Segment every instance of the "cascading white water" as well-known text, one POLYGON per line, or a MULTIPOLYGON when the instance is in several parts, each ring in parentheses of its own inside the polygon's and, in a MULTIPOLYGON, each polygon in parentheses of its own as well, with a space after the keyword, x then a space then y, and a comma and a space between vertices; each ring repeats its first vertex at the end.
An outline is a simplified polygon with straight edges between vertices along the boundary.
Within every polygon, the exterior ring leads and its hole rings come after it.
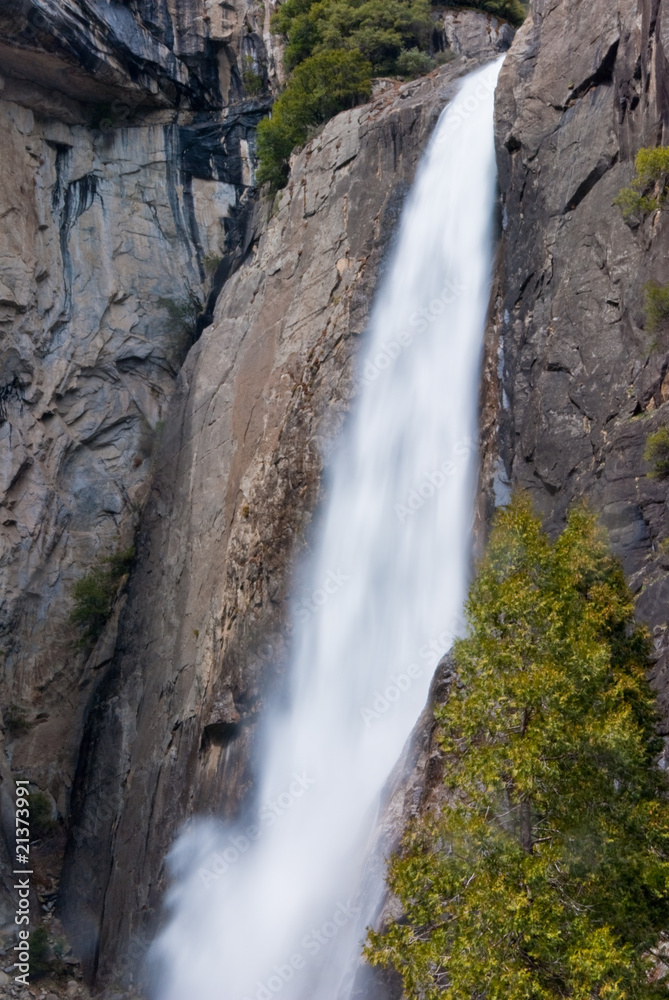
POLYGON ((376 303, 368 336, 361 393, 333 467, 317 548, 309 569, 312 597, 294 609, 296 640, 289 707, 271 721, 264 738, 257 827, 224 831, 209 821, 190 825, 172 851, 171 920, 154 945, 153 958, 161 971, 157 990, 160 1000, 307 1000, 331 1000, 346 993, 346 974, 376 900, 354 904, 378 796, 424 704, 433 669, 450 644, 467 587, 475 471, 479 362, 490 287, 493 212, 496 176, 493 142, 493 96, 500 62, 467 76, 452 105, 442 116, 405 208, 393 260, 376 303))

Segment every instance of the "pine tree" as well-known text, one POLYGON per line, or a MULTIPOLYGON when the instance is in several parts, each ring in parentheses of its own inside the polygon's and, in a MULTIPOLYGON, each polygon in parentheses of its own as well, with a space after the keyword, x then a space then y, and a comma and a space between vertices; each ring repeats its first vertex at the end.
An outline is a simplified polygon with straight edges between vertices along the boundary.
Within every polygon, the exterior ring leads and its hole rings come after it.
POLYGON ((646 681, 649 649, 646 634, 634 621, 633 604, 620 564, 612 557, 591 513, 574 508, 560 537, 551 543, 525 497, 519 495, 496 519, 487 556, 471 589, 467 606, 468 634, 453 648, 457 679, 450 701, 437 711, 445 764, 446 806, 408 831, 399 856, 391 861, 387 883, 403 904, 404 916, 379 933, 370 930, 366 954, 371 963, 396 967, 409 1000, 644 1000, 667 995, 657 958, 663 931, 669 931, 669 812, 666 775, 657 765, 663 742, 657 737, 653 695, 646 681))

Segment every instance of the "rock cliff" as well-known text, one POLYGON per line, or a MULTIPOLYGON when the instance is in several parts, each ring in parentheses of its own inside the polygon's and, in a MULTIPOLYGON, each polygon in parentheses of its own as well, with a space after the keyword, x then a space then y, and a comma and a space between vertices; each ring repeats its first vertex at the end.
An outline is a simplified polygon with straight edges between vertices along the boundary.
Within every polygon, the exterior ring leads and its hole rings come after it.
MULTIPOLYGON (((438 37, 460 57, 425 80, 402 86, 383 82, 371 104, 335 118, 293 161, 290 184, 273 204, 256 203, 252 177, 254 129, 268 102, 245 93, 259 78, 265 95, 281 80, 281 59, 269 32, 269 6, 212 4, 207 0, 138 0, 130 4, 0 0, 1 140, 6 171, 0 194, 0 470, 3 513, 0 616, 5 671, 0 696, 6 709, 1 792, 18 773, 43 790, 70 828, 60 908, 92 983, 132 978, 160 909, 166 852, 180 824, 196 811, 237 815, 252 799, 254 738, 266 699, 279 696, 290 640, 287 596, 309 537, 332 444, 354 397, 357 348, 406 192, 432 128, 460 73, 511 44, 509 28, 473 12, 439 13, 438 37), (136 562, 109 627, 91 655, 76 651, 68 619, 73 583, 98 556, 130 543, 138 526, 136 562)), ((669 401, 669 341, 650 330, 643 304, 647 282, 666 283, 667 213, 662 210, 632 229, 612 202, 631 177, 638 148, 669 142, 669 6, 667 0, 533 0, 530 17, 516 37, 500 78, 496 114, 501 200, 501 239, 482 385, 482 461, 478 535, 512 486, 527 488, 554 531, 573 500, 585 496, 602 515, 655 638, 655 682, 666 729, 669 716, 667 594, 667 489, 642 459, 647 437, 666 423, 669 401)), ((438 802, 440 769, 428 710, 389 792, 390 807, 379 837, 383 852, 393 845, 407 816, 438 802)), ((434 697, 448 692, 443 668, 434 697)))
POLYGON ((268 697, 278 697, 290 642, 288 596, 296 561, 308 541, 312 514, 320 497, 322 471, 355 391, 355 358, 373 295, 415 167, 439 115, 463 72, 509 45, 508 29, 482 15, 463 17, 462 55, 428 78, 407 85, 389 84, 370 105, 339 115, 293 160, 290 183, 272 205, 261 205, 248 257, 223 288, 212 323, 189 353, 170 405, 138 542, 137 566, 131 577, 115 653, 90 704, 73 798, 73 824, 62 885, 62 916, 83 957, 89 978, 101 983, 132 971, 124 966, 129 947, 145 939, 156 919, 165 885, 164 857, 179 826, 193 813, 213 811, 232 817, 249 804, 253 786, 252 762, 257 720, 268 697))
MULTIPOLYGON (((246 251, 254 201, 253 170, 255 127, 269 105, 269 87, 276 72, 259 7, 241 2, 227 11, 235 24, 215 26, 206 5, 47 3, 0 3, 0 144, 3 166, 0 202, 0 502, 2 517, 0 569, 0 702, 3 712, 3 738, 0 754, 3 811, 11 808, 11 776, 28 778, 47 799, 55 816, 67 817, 86 704, 94 681, 114 649, 114 620, 92 654, 80 649, 70 619, 73 586, 100 558, 131 544, 152 472, 152 459, 176 376, 193 341, 209 319, 217 291, 246 251), (265 94, 244 96, 246 57, 257 60, 265 94)), ((10 893, 0 892, 0 925, 13 921, 10 893)), ((53 896, 56 861, 39 888, 53 896)))
POLYGON ((496 124, 504 228, 484 388, 484 485, 489 509, 511 484, 528 490, 552 529, 561 526, 568 504, 584 496, 599 513, 637 595, 637 611, 653 631, 657 660, 654 681, 668 732, 667 633, 668 564, 663 544, 668 532, 666 483, 652 477, 643 456, 647 437, 667 422, 669 347, 665 331, 652 332, 644 308, 644 287, 651 281, 666 283, 669 224, 666 211, 658 211, 637 228, 628 227, 613 200, 634 175, 634 158, 640 147, 669 143, 669 5, 663 0, 592 0, 566 3, 534 0, 530 17, 519 32, 502 71, 497 99, 496 124))

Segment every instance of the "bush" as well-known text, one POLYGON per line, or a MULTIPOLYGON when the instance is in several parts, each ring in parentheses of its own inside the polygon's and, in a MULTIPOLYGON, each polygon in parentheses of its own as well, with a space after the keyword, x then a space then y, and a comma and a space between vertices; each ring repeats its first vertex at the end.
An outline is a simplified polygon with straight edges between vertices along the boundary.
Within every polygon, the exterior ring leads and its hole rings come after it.
POLYGON ((655 331, 666 323, 669 319, 669 285, 662 286, 656 283, 649 283, 645 286, 644 293, 644 301, 647 323, 648 327, 651 331, 655 331))
POLYGON ((13 737, 20 735, 30 729, 30 724, 25 709, 12 703, 5 708, 3 712, 3 720, 4 726, 9 735, 13 737))
POLYGON ((97 641, 111 615, 120 581, 129 572, 134 555, 134 548, 129 548, 111 556, 102 558, 90 571, 76 583, 73 590, 74 606, 70 616, 71 623, 77 627, 81 633, 80 646, 84 647, 97 641))
POLYGON ((39 837, 43 837, 47 836, 55 831, 57 827, 57 822, 53 819, 51 803, 48 798, 43 792, 38 791, 30 793, 30 825, 31 833, 39 837))
POLYGON ((656 764, 663 742, 657 735, 654 699, 645 675, 650 664, 648 638, 633 619, 633 600, 619 563, 610 555, 592 517, 583 509, 571 511, 564 533, 553 543, 543 532, 528 500, 516 495, 510 507, 497 514, 488 554, 471 589, 467 605, 468 635, 453 647, 457 677, 449 702, 438 710, 448 798, 437 814, 416 824, 406 835, 401 856, 391 862, 388 883, 403 905, 404 915, 381 933, 370 932, 365 955, 375 964, 395 966, 409 1000, 647 1000, 666 996, 666 985, 654 980, 655 950, 669 922, 669 813, 667 776, 656 764))
POLYGON ((401 53, 397 60, 397 70, 400 75, 407 79, 413 79, 419 77, 428 73, 435 68, 436 61, 426 53, 417 48, 414 48, 401 53))
POLYGON ((403 50, 412 48, 427 49, 432 28, 429 0, 285 0, 273 18, 273 28, 287 39, 285 55, 286 67, 291 70, 313 55, 336 50, 357 51, 372 64, 372 73, 383 75, 395 72, 397 58, 403 50))
POLYGON ((257 71, 255 63, 251 56, 245 55, 243 61, 243 68, 242 79, 246 93, 250 96, 259 96, 264 92, 265 86, 262 74, 257 71))
POLYGON ((621 190, 614 202, 621 210, 624 220, 629 223, 634 224, 638 224, 643 221, 644 217, 657 208, 657 201, 643 195, 633 187, 629 187, 621 190))
POLYGON ((639 224, 646 215, 660 207, 665 202, 669 175, 669 147, 640 148, 635 160, 636 175, 630 186, 622 189, 613 203, 620 207, 625 221, 634 224, 639 224))
POLYGON ((223 255, 210 252, 203 256, 203 265, 207 274, 215 274, 223 259, 223 255))
POLYGON ((669 147, 651 147, 640 149, 635 160, 637 176, 634 182, 643 187, 662 181, 666 185, 667 176, 669 172, 669 147))
POLYGON ((517 27, 521 25, 527 16, 528 5, 523 3, 519 0, 450 0, 448 6, 463 6, 482 10, 497 16, 501 19, 509 21, 513 26, 517 27))
POLYGON ((46 975, 49 971, 50 950, 47 932, 44 926, 41 925, 31 932, 29 940, 29 952, 30 978, 37 979, 46 975))
POLYGON ((284 91, 275 102, 271 117, 261 122, 258 131, 258 150, 260 161, 257 178, 259 185, 269 181, 275 190, 284 185, 287 177, 289 157, 295 147, 304 143, 313 129, 340 111, 353 107, 371 96, 371 65, 357 52, 327 52, 311 57, 297 67, 284 91))
POLYGON ((653 434, 647 439, 644 455, 644 460, 653 466, 652 476, 656 478, 663 479, 669 477, 669 429, 663 427, 653 434))

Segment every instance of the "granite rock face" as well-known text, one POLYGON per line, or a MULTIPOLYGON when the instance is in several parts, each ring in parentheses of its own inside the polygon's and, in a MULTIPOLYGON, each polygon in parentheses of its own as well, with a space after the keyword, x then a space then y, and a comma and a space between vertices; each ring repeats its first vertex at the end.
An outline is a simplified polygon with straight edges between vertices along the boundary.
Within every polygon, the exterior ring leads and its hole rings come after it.
MULTIPOLYGON (((233 223, 243 210, 246 193, 242 171, 229 170, 225 179, 193 175, 184 164, 184 149, 197 135, 197 126, 157 125, 94 133, 83 128, 36 121, 31 111, 11 102, 0 102, 6 179, 0 191, 0 212, 7 223, 0 234, 1 421, 0 432, 0 492, 3 515, 0 623, 4 640, 3 704, 24 707, 39 722, 12 755, 15 771, 43 760, 43 779, 50 781, 49 768, 67 774, 69 720, 59 711, 56 727, 37 690, 48 700, 64 696, 61 674, 68 661, 79 660, 67 622, 72 584, 98 555, 131 543, 136 514, 143 502, 153 446, 175 378, 196 331, 196 318, 206 305, 204 255, 226 253, 225 223, 233 223), (65 755, 55 760, 47 745, 65 755)), ((239 115, 226 128, 241 134, 230 142, 238 152, 258 117, 239 115)))
POLYGON ((633 159, 640 147, 669 143, 669 4, 664 0, 583 0, 572 3, 534 0, 531 14, 517 36, 502 71, 497 98, 496 122, 504 230, 484 384, 483 481, 488 510, 506 495, 509 483, 528 490, 552 531, 561 527, 569 504, 585 496, 601 517, 636 592, 638 612, 653 630, 657 659, 654 681, 668 732, 669 690, 667 671, 669 564, 662 544, 669 530, 666 483, 651 476, 643 457, 647 436, 666 424, 669 413, 669 341, 666 328, 652 331, 644 308, 644 288, 650 281, 668 282, 669 214, 660 210, 635 229, 627 225, 613 199, 634 175, 633 159))
POLYGON ((211 325, 192 349, 181 372, 166 421, 138 543, 137 567, 132 574, 113 659, 102 675, 90 705, 73 798, 73 823, 63 879, 61 913, 84 961, 88 977, 100 984, 130 974, 127 951, 146 939, 155 923, 165 885, 165 856, 179 827, 192 813, 213 812, 234 817, 249 804, 253 793, 253 753, 258 719, 268 698, 279 696, 290 646, 288 592, 300 593, 293 569, 309 542, 312 514, 321 495, 321 475, 355 392, 355 357, 405 196, 429 136, 460 75, 507 45, 501 26, 489 36, 489 18, 470 13, 479 26, 475 58, 461 57, 422 81, 388 87, 371 104, 336 117, 293 161, 289 185, 272 206, 261 205, 249 255, 223 288, 211 325), (481 50, 480 33, 493 40, 481 50))
MULTIPOLYGON (((0 663, 2 823, 11 804, 11 775, 28 778, 66 819, 90 686, 113 652, 116 614, 94 652, 82 651, 70 622, 73 586, 98 559, 131 544, 153 469, 152 461, 175 378, 192 343, 210 317, 217 291, 247 250, 255 195, 253 176, 255 128, 268 106, 272 67, 261 37, 265 24, 260 7, 241 2, 228 10, 236 26, 210 68, 212 27, 196 5, 164 5, 164 31, 151 4, 0 3, 0 312, 0 663), (266 95, 245 98, 242 66, 247 55, 261 65, 266 95)), ((10 894, 0 891, 0 930, 13 923, 10 894)))
POLYGON ((269 29, 269 19, 275 3, 260 4, 250 0, 236 0, 223 4, 210 0, 135 0, 131 4, 112 0, 0 0, 0 66, 7 75, 79 101, 108 105, 118 99, 127 107, 222 108, 244 94, 244 76, 251 68, 266 80, 277 79, 281 71, 276 46, 269 29))
POLYGON ((508 24, 491 15, 480 15, 472 18, 470 10, 452 10, 445 9, 436 14, 435 19, 439 47, 456 55, 463 54, 470 58, 482 57, 486 58, 489 51, 505 52, 512 44, 516 30, 508 24))

